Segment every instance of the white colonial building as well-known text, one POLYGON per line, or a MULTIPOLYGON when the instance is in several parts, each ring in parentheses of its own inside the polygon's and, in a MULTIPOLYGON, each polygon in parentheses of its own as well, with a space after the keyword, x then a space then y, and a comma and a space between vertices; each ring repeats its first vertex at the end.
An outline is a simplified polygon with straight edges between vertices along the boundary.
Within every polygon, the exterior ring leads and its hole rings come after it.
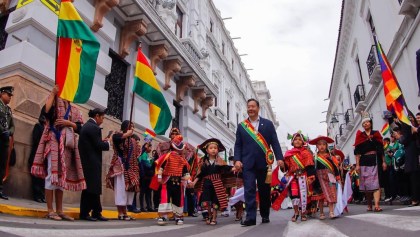
MULTIPOLYGON (((195 146, 210 137, 217 137, 222 141, 232 155, 237 124, 246 118, 246 100, 250 98, 260 99, 262 106, 262 116, 269 118, 278 126, 277 120, 270 104, 270 94, 264 82, 252 82, 217 8, 211 0, 75 0, 74 4, 82 18, 90 27, 101 44, 92 94, 88 104, 79 105, 86 121, 88 109, 95 107, 107 108, 108 114, 104 127, 104 133, 110 130, 118 130, 122 120, 129 119, 135 65, 137 50, 140 41, 143 52, 149 59, 173 116, 172 127, 179 127, 187 142, 195 146)), ((55 1, 42 1, 0 0, 0 86, 11 85, 16 88, 11 105, 14 114, 16 127, 15 139, 18 161, 12 172, 8 185, 18 187, 19 189, 6 188, 6 193, 12 196, 30 197, 30 193, 27 160, 31 145, 31 131, 49 92, 54 84, 55 46, 57 26, 57 16, 59 4, 55 1)), ((135 96, 134 119, 138 133, 142 133, 145 128, 150 128, 148 113, 148 105, 142 98, 135 96)), ((112 195, 105 188, 104 203, 112 203, 112 195)), ((103 172, 106 172, 111 154, 109 151, 105 157, 103 172)), ((78 195, 66 195, 67 202, 77 201, 78 195)), ((156 142, 168 140, 167 136, 158 136, 156 142)))
POLYGON ((329 95, 330 101, 326 118, 329 136, 335 139, 337 147, 344 151, 351 163, 355 163, 353 152, 353 147, 356 131, 362 129, 360 111, 367 111, 371 114, 374 130, 380 130, 385 123, 386 107, 381 72, 375 50, 373 36, 376 35, 382 46, 393 68, 402 90, 408 106, 414 113, 418 112, 417 107, 420 103, 419 92, 419 83, 416 70, 416 53, 420 48, 420 17, 419 10, 420 0, 343 0, 337 47, 329 95))

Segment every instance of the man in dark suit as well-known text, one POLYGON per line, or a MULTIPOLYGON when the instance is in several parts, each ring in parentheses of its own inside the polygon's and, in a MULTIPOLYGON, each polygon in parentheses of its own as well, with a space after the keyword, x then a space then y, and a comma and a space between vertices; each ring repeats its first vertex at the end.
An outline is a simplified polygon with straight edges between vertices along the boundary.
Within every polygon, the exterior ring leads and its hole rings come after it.
POLYGON ((269 223, 270 201, 270 184, 266 184, 265 181, 267 175, 268 165, 266 158, 274 152, 277 163, 280 167, 284 166, 282 153, 273 122, 259 116, 259 102, 255 99, 249 99, 247 102, 247 112, 249 117, 237 127, 234 153, 235 169, 243 171, 245 195, 246 211, 247 215, 245 220, 240 223, 244 226, 256 225, 256 181, 257 183, 260 200, 260 214, 262 218, 262 223, 269 223), (259 136, 260 133, 268 146, 265 150, 257 142, 253 137, 259 136))
POLYGON ((89 111, 89 119, 83 126, 80 132, 80 136, 78 145, 85 179, 87 187, 87 189, 83 190, 81 195, 80 212, 80 219, 84 220, 95 221, 97 220, 106 221, 109 220, 101 215, 102 207, 100 201, 100 196, 102 192, 102 151, 106 151, 110 149, 109 136, 102 140, 101 130, 100 126, 103 122, 105 115, 105 111, 101 109, 97 108, 89 111), (89 215, 92 210, 92 216, 89 215))

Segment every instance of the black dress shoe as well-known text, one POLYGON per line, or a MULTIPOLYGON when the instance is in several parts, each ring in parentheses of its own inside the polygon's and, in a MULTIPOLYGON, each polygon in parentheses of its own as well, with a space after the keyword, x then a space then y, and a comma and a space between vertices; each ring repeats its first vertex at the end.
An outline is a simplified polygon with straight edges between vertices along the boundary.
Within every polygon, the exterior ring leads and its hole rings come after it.
POLYGON ((33 200, 39 203, 43 203, 43 200, 40 198, 33 200))
POLYGON ((80 220, 92 221, 96 221, 99 219, 89 216, 85 216, 87 217, 80 217, 80 220))
POLYGON ((133 209, 132 208, 128 209, 129 212, 136 213, 140 213, 143 212, 139 209, 137 208, 133 209))
POLYGON ((241 222, 241 225, 244 226, 249 226, 256 225, 256 221, 254 220, 245 220, 241 222))
POLYGON ((1 192, 0 193, 0 198, 6 200, 10 199, 9 198, 1 192))
POLYGON ((270 223, 270 219, 268 218, 262 218, 262 222, 263 224, 266 223, 270 223))
POLYGON ((97 216, 93 217, 95 218, 99 221, 109 221, 109 219, 104 217, 105 216, 100 215, 102 216, 97 216))

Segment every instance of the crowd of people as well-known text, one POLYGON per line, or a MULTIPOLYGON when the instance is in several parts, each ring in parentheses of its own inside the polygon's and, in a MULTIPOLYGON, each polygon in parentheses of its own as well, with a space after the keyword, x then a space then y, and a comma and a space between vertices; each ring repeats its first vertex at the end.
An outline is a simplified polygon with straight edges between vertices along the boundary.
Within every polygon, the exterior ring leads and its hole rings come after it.
MULTIPOLYGON (((135 132, 134 124, 126 119, 121 124, 120 131, 111 132, 103 139, 101 125, 105 120, 105 110, 96 108, 89 111, 86 123, 77 107, 57 96, 58 88, 54 86, 41 111, 38 123, 34 125, 29 166, 32 176, 33 197, 36 202, 46 202, 48 213, 46 217, 52 220, 75 220, 63 212, 63 191, 81 191, 79 219, 90 221, 109 221, 102 214, 100 196, 102 192, 102 171, 103 163, 102 152, 112 149, 113 153, 105 179, 106 187, 113 190, 115 203, 118 213, 117 219, 130 221, 135 219, 127 213, 158 212, 157 225, 166 225, 172 217, 177 226, 184 223, 184 212, 193 217, 200 211, 206 224, 217 225, 218 213, 229 213, 233 207, 236 211, 235 221, 240 221, 243 226, 251 226, 256 224, 258 208, 262 223, 270 223, 270 209, 293 208, 292 222, 307 221, 309 217, 318 217, 321 221, 328 217, 333 219, 342 214, 347 202, 346 187, 352 187, 354 202, 366 201, 369 211, 380 212, 381 187, 385 192, 385 201, 391 202, 397 199, 413 206, 419 205, 420 179, 419 156, 420 143, 419 132, 420 113, 415 117, 411 114, 412 127, 395 119, 390 121, 392 132, 391 139, 383 139, 380 133, 373 129, 372 120, 367 112, 362 114, 363 131, 357 130, 354 153, 357 164, 344 166, 345 156, 342 151, 333 148, 334 139, 321 135, 313 139, 308 139, 299 131, 291 136, 292 149, 282 153, 274 125, 271 121, 259 116, 259 102, 254 99, 247 100, 247 112, 249 117, 237 126, 234 157, 219 156, 226 150, 219 138, 208 138, 196 148, 185 142, 179 128, 172 128, 169 134, 169 141, 159 143, 154 151, 152 146, 153 137, 145 133, 143 141, 135 132), (315 145, 316 151, 312 152, 309 145, 315 145), (328 216, 324 212, 324 205, 328 207, 328 216), (275 170, 271 169, 276 160, 275 170)), ((8 177, 5 173, 14 131, 13 118, 9 104, 13 94, 13 87, 2 87, 0 105, 0 177, 8 177)), ((2 191, 2 179, 0 179, 0 198, 9 199, 2 191)))

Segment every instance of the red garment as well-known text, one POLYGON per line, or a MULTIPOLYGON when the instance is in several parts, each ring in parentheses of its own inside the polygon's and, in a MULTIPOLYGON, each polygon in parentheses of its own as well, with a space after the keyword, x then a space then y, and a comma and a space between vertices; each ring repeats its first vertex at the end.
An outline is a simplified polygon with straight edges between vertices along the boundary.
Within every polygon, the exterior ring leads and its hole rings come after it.
POLYGON ((300 147, 302 148, 294 148, 290 150, 289 150, 285 153, 284 160, 285 164, 287 165, 289 174, 294 172, 300 169, 300 168, 292 158, 294 155, 300 160, 304 167, 314 165, 314 161, 313 156, 305 147, 300 147))
POLYGON ((366 133, 359 130, 358 130, 356 134, 356 137, 355 142, 353 146, 356 146, 368 140, 372 140, 373 139, 379 142, 380 143, 382 143, 383 138, 382 138, 381 134, 377 131, 372 130, 373 134, 370 134, 369 137, 366 133))

